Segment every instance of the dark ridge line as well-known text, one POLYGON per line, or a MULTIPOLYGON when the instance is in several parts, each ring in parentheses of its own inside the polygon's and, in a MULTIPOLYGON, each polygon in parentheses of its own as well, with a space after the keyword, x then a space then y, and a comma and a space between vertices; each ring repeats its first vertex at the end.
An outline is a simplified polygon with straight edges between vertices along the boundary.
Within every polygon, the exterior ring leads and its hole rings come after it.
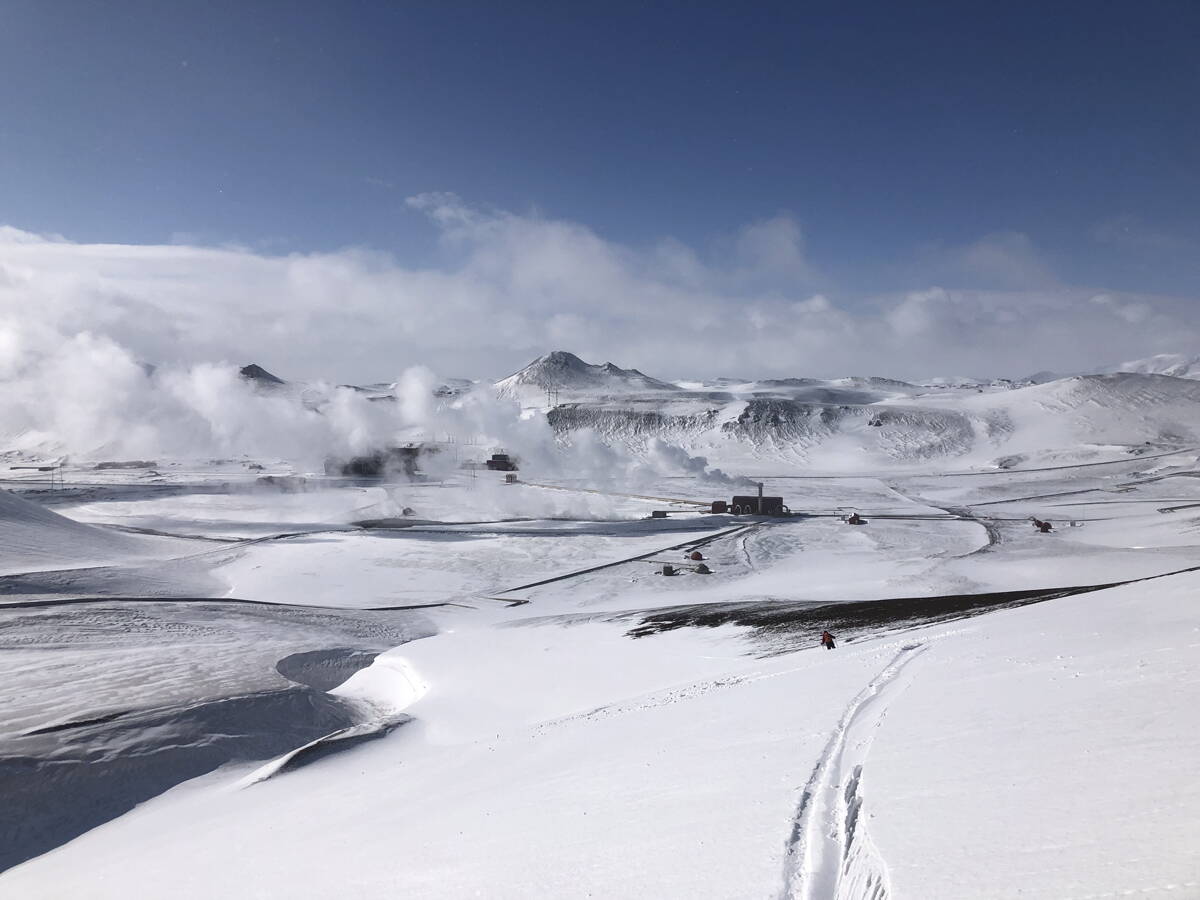
POLYGON ((174 533, 155 529, 112 523, 83 523, 124 533, 152 536, 168 537, 183 540, 192 540, 222 543, 242 543, 244 538, 199 535, 174 533))
MULTIPOLYGON (((789 617, 798 614, 825 614, 829 620, 852 620, 873 612, 881 605, 915 605, 973 601, 976 607, 990 607, 975 615, 1136 584, 1200 571, 1199 565, 1153 575, 1101 584, 917 597, 882 598, 873 600, 825 603, 801 600, 790 602, 761 601, 726 605, 719 603, 664 607, 651 613, 633 612, 614 616, 613 620, 640 617, 640 623, 629 630, 629 636, 638 638, 687 627, 714 627, 724 624, 761 628, 786 624, 789 617), (684 615, 690 616, 691 622, 677 618, 684 615)), ((972 617, 970 610, 959 610, 943 618, 931 618, 929 622, 947 622, 972 617)))
MULTIPOLYGON (((642 616, 640 623, 628 632, 631 637, 643 637, 685 627, 713 627, 725 624, 756 628, 784 625, 796 615, 813 616, 832 621, 855 621, 883 606, 971 603, 980 608, 1010 608, 1015 604, 1026 604, 1121 586, 1123 582, 1080 587, 1024 589, 1020 590, 918 597, 903 597, 845 602, 828 602, 796 601, 792 603, 763 602, 749 603, 723 608, 721 603, 667 607, 642 616), (675 618, 686 614, 690 621, 675 618)), ((970 616, 969 611, 959 609, 945 619, 930 619, 930 621, 951 621, 970 616)), ((620 618, 634 618, 640 614, 635 611, 620 618)))
POLYGON ((492 525, 541 521, 581 521, 576 519, 569 519, 562 517, 519 517, 507 519, 469 521, 452 521, 423 519, 414 517, 408 518, 393 516, 353 521, 349 524, 355 528, 368 531, 375 530, 406 530, 414 528, 434 526, 445 527, 492 525))
POLYGON ((964 508, 972 509, 985 506, 1001 505, 1011 503, 1027 502, 1039 500, 1045 500, 1098 492, 1105 493, 1112 493, 1101 487, 1088 488, 1021 497, 978 502, 964 505, 964 508))
POLYGON ((75 720, 63 723, 36 728, 22 732, 21 736, 33 736, 50 734, 82 727, 110 722, 130 714, 132 710, 126 710, 109 713, 85 719, 75 720))
POLYGON ((746 530, 772 523, 758 521, 736 526, 716 533, 700 540, 690 540, 667 547, 658 548, 643 554, 579 570, 496 592, 500 595, 536 587, 649 558, 657 554, 690 547, 704 546, 711 542, 739 531, 746 530))

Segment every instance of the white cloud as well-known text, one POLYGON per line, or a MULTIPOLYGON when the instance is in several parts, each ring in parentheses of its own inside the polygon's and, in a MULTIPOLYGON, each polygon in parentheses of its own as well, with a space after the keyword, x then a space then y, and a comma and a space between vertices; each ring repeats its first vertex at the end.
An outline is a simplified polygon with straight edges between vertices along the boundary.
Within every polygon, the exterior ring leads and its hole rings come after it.
POLYGON ((857 371, 911 378, 946 372, 1017 375, 1045 368, 1076 369, 1165 350, 1196 348, 1198 318, 1185 299, 1109 293, 1110 302, 1091 302, 1097 292, 1061 285, 1025 235, 999 234, 942 253, 941 264, 954 266, 956 284, 978 282, 979 288, 936 287, 871 297, 847 297, 810 263, 799 223, 785 215, 752 224, 705 251, 668 238, 646 249, 611 242, 579 223, 473 207, 451 194, 426 194, 409 201, 443 236, 444 262, 427 268, 402 267, 388 254, 359 250, 279 256, 230 247, 87 245, 4 227, 0 241, 0 378, 12 378, 30 358, 45 359, 83 333, 118 348, 131 360, 191 367, 203 362, 259 363, 285 377, 357 381, 392 380, 413 364, 425 364, 442 375, 500 376, 548 349, 565 348, 597 361, 608 359, 665 377, 718 375, 834 375, 857 371))
POLYGON ((1109 311, 1115 316, 1132 325, 1141 325, 1148 322, 1154 315, 1154 308, 1146 302, 1125 302, 1109 294, 1101 294, 1090 297, 1090 302, 1096 306, 1109 311))
POLYGON ((1036 249, 1031 239, 1026 234, 1015 232, 1001 232, 988 235, 965 246, 951 256, 963 276, 977 286, 983 278, 1000 286, 1015 288, 1037 288, 1057 285, 1058 281, 1050 266, 1036 249))
POLYGON ((894 267, 897 275, 910 283, 938 284, 956 289, 1014 291, 1029 290, 1052 290, 1063 286, 1049 261, 1039 251, 1030 237, 1022 232, 1007 231, 990 233, 962 244, 936 243, 920 247, 913 259, 894 267))
POLYGON ((806 257, 804 240, 799 224, 789 216, 781 214, 770 219, 745 226, 739 232, 736 242, 737 257, 743 273, 752 277, 781 275, 796 282, 813 281, 817 276, 806 257))
POLYGON ((928 291, 912 292, 907 294, 887 312, 885 318, 900 339, 911 339, 927 334, 936 327, 945 323, 950 319, 947 314, 951 309, 955 299, 941 288, 935 288, 928 291))

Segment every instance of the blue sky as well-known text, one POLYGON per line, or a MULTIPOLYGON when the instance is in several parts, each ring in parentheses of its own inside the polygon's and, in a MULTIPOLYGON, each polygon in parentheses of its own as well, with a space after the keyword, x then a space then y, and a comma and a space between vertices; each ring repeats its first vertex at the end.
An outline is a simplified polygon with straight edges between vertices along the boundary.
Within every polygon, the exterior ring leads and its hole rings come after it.
POLYGON ((471 206, 579 224, 612 245, 642 251, 668 239, 682 242, 706 260, 720 260, 745 226, 784 215, 798 227, 812 287, 856 305, 873 294, 930 289, 1074 288, 1194 297, 1200 290, 1200 5, 1193 2, 638 4, 45 2, 2 0, 0 15, 0 223, 87 243, 241 245, 266 255, 370 247, 409 267, 447 266, 447 241, 407 199, 428 192, 453 192, 471 206))

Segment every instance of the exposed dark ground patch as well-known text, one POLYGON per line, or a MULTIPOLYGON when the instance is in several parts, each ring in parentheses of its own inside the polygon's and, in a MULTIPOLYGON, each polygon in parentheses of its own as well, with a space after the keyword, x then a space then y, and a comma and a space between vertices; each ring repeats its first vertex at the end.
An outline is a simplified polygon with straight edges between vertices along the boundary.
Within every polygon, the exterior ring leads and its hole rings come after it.
POLYGON ((842 641, 886 631, 949 621, 1118 586, 1126 582, 1110 584, 926 597, 898 598, 843 603, 762 601, 679 606, 662 609, 641 617, 641 621, 627 633, 638 638, 686 627, 714 627, 731 624, 754 629, 756 639, 764 643, 770 653, 790 652, 804 645, 817 645, 822 630, 830 630, 842 641))
POLYGON ((34 729, 24 732, 24 736, 31 736, 44 735, 94 725, 107 723, 128 715, 129 711, 117 711, 84 719, 71 721, 34 729))
POLYGON ((724 529, 700 539, 693 539, 664 548, 660 548, 638 555, 581 569, 495 592, 500 595, 507 594, 569 579, 582 575, 647 559, 658 554, 684 549, 688 550, 701 548, 730 535, 757 527, 775 524, 774 520, 765 522, 755 518, 748 522, 724 529))

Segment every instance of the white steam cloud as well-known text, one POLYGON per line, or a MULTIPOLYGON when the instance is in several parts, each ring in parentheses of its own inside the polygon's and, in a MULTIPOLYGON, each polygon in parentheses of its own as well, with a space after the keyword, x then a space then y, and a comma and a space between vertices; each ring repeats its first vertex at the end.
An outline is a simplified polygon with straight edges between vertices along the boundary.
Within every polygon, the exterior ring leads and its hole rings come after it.
MULTIPOLYGON (((569 442, 558 439, 544 416, 523 411, 516 401, 499 398, 488 384, 454 397, 438 396, 439 379, 428 367, 411 367, 399 374, 391 390, 394 400, 371 400, 362 391, 320 383, 263 387, 243 378, 232 364, 168 365, 150 369, 111 339, 85 333, 58 341, 13 328, 5 330, 4 389, 0 394, 0 449, 38 456, 59 455, 85 460, 249 458, 264 461, 288 461, 307 471, 320 471, 329 456, 342 459, 409 442, 433 443, 441 451, 421 458, 421 469, 433 478, 455 474, 464 460, 479 460, 500 448, 521 459, 522 468, 550 478, 569 478, 597 486, 639 482, 660 474, 689 474, 711 482, 730 483, 727 475, 679 449, 657 439, 639 456, 609 446, 590 430, 575 432, 569 442)), ((574 511, 602 518, 604 503, 576 501, 574 511)), ((563 512, 563 497, 550 497, 530 510, 563 512)), ((495 507, 511 500, 510 493, 495 495, 495 507)))

